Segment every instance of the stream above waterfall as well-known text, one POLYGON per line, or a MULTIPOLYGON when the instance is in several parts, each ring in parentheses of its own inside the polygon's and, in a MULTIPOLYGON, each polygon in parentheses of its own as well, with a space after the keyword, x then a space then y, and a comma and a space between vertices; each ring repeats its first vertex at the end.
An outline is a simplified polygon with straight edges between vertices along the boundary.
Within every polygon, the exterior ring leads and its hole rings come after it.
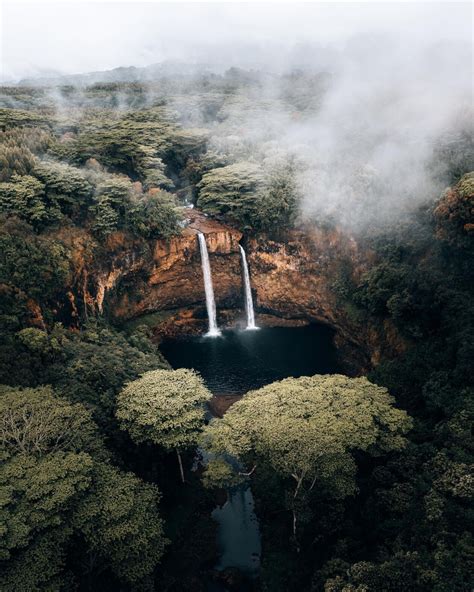
POLYGON ((238 395, 284 378, 337 372, 336 353, 332 340, 333 332, 328 326, 316 324, 299 327, 264 327, 258 331, 225 330, 219 338, 211 339, 204 337, 194 336, 166 339, 160 344, 160 349, 173 368, 193 368, 201 374, 211 392, 215 395, 238 395))

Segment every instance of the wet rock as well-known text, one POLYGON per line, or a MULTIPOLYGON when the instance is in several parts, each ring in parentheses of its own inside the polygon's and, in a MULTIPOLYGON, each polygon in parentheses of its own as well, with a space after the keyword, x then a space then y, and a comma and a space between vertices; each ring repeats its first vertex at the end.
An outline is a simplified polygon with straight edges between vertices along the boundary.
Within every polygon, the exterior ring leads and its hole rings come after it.
MULTIPOLYGON (((92 313, 107 314, 117 321, 122 322, 152 313, 166 312, 165 316, 155 324, 156 337, 204 333, 207 326, 204 289, 197 233, 203 232, 209 253, 219 326, 237 326, 245 322, 244 303, 239 243, 242 239, 242 232, 205 216, 196 209, 188 209, 186 224, 179 235, 168 240, 140 241, 122 232, 112 233, 105 246, 99 247, 89 235, 69 229, 62 239, 69 241, 72 252, 71 305, 76 307, 74 314, 83 307, 92 313)), ((405 344, 389 320, 382 325, 358 324, 340 303, 332 285, 340 276, 341 266, 349 264, 353 280, 357 282, 374 262, 374 255, 348 235, 338 230, 310 227, 288 232, 279 241, 262 234, 245 238, 245 246, 250 272, 254 304, 259 325, 270 324, 321 322, 334 327, 336 343, 354 373, 367 369, 378 361, 382 355, 394 355, 403 350, 405 344)))

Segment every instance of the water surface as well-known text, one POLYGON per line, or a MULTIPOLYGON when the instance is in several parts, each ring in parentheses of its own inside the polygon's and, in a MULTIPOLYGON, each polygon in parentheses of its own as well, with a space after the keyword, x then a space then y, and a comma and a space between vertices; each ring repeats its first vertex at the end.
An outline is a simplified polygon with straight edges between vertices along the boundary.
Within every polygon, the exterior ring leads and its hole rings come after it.
MULTIPOLYGON (((250 331, 246 330, 233 330, 223 331, 220 337, 190 337, 165 340, 159 348, 174 368, 193 368, 200 372, 210 390, 216 395, 229 394, 238 395, 284 378, 338 372, 332 331, 323 325, 309 325, 295 328, 276 327, 250 331)), ((218 524, 218 542, 220 557, 215 569, 221 571, 227 568, 236 568, 249 579, 257 577, 260 564, 261 543, 259 525, 254 509, 254 501, 250 487, 246 484, 229 491, 226 503, 215 508, 211 515, 218 524)), ((209 582, 208 592, 224 592, 227 588, 219 582, 209 582)), ((201 451, 205 463, 207 459, 206 451, 201 451)), ((248 588, 244 586, 242 592, 248 588)))
POLYGON ((240 394, 284 378, 337 372, 335 349, 332 341, 333 333, 327 326, 313 324, 301 327, 282 327, 262 328, 256 331, 238 330, 227 330, 219 337, 196 336, 166 340, 161 344, 160 349, 173 368, 193 368, 201 374, 210 390, 215 394, 240 394))

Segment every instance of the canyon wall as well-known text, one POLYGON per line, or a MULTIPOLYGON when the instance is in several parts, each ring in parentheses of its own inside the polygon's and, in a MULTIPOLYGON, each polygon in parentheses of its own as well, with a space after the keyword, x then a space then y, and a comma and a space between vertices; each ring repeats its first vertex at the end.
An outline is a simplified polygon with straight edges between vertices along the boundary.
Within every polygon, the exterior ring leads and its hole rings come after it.
POLYGON ((70 292, 77 292, 87 308, 98 314, 106 314, 119 322, 135 319, 154 313, 153 327, 156 335, 196 332, 204 332, 207 324, 204 289, 197 233, 202 232, 205 236, 210 258, 219 324, 230 327, 244 321, 244 304, 239 242, 246 248, 258 324, 299 324, 307 322, 323 322, 335 330, 335 343, 354 370, 365 369, 376 363, 382 354, 394 355, 404 348, 404 344, 391 324, 380 326, 360 325, 353 319, 338 299, 333 287, 340 274, 341 265, 349 263, 352 275, 355 280, 372 265, 373 257, 369 251, 360 247, 354 239, 336 230, 308 228, 286 232, 280 241, 262 235, 245 237, 236 229, 208 218, 196 210, 188 210, 184 227, 180 235, 169 240, 135 241, 123 234, 110 237, 105 254, 77 266, 75 286, 70 292))

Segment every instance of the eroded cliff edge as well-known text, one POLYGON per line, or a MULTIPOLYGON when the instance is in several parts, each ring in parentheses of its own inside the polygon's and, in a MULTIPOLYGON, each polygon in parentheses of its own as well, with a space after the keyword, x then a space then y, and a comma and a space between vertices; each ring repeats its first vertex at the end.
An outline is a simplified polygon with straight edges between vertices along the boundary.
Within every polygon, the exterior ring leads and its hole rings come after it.
POLYGON ((204 289, 197 233, 205 233, 210 259, 219 323, 224 326, 238 324, 243 318, 244 308, 239 242, 246 250, 258 323, 278 324, 322 322, 334 328, 336 344, 354 371, 363 370, 377 363, 381 355, 394 355, 404 348, 405 344, 391 324, 385 323, 382 327, 354 321, 339 301, 334 286, 343 264, 350 263, 350 272, 356 281, 373 263, 373 255, 349 236, 335 229, 305 228, 287 232, 278 240, 262 234, 248 237, 235 228, 210 219, 196 210, 187 210, 185 224, 180 235, 167 240, 136 241, 121 232, 110 236, 105 249, 94 250, 82 234, 68 233, 73 259, 73 275, 68 296, 72 316, 77 315, 81 306, 87 314, 107 315, 118 323, 156 313, 152 323, 156 335, 204 331, 206 324, 204 289))

